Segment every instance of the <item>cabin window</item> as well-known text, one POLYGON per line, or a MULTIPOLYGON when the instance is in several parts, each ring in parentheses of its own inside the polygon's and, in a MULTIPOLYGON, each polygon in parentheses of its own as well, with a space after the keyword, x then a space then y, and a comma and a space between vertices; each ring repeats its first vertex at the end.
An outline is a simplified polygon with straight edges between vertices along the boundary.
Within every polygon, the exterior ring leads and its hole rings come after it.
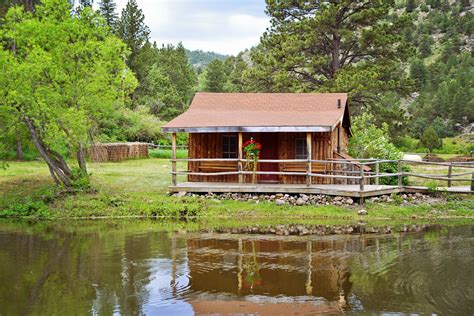
POLYGON ((296 159, 307 159, 307 146, 306 139, 304 138, 297 138, 295 142, 296 148, 296 159))
POLYGON ((224 135, 223 138, 223 158, 237 158, 237 137, 233 135, 224 135))

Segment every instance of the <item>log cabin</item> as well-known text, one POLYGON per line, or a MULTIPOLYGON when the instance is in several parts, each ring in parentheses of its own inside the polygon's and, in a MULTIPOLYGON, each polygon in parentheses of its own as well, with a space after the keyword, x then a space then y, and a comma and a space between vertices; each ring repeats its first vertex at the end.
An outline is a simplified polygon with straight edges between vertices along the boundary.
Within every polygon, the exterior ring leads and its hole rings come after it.
MULTIPOLYGON (((256 179, 246 171, 246 163, 242 145, 245 141, 252 139, 261 144, 261 148, 257 171, 258 175, 257 180, 258 184, 333 184, 344 180, 346 185, 351 181, 347 179, 340 180, 328 177, 308 176, 310 174, 333 174, 345 167, 338 164, 322 163, 317 160, 351 159, 347 154, 348 139, 351 135, 351 124, 348 97, 347 93, 196 93, 188 110, 162 127, 163 132, 172 133, 173 147, 176 148, 176 133, 189 133, 187 168, 187 181, 191 183, 249 183, 256 179)), ((176 157, 173 149, 172 171, 174 187, 176 184, 176 157)), ((360 166, 352 164, 352 171, 356 172, 360 166)))

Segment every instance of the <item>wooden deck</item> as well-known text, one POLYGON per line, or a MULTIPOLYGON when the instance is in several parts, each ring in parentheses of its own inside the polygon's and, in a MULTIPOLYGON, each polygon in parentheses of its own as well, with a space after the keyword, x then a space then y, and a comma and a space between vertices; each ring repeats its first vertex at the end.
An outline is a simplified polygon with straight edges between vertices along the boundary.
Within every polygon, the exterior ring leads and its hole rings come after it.
MULTIPOLYGON (((369 197, 395 193, 408 192, 413 193, 417 192, 424 193, 428 192, 428 188, 419 186, 410 186, 402 187, 386 185, 365 185, 361 192, 359 185, 337 185, 323 184, 319 185, 313 184, 310 187, 305 184, 266 184, 262 183, 256 184, 244 183, 200 182, 184 182, 169 187, 169 192, 178 192, 182 191, 186 192, 203 193, 211 192, 216 193, 236 192, 243 193, 289 193, 322 194, 336 196, 361 197, 369 197)), ((444 190, 453 193, 473 193, 468 186, 455 186, 448 188, 437 188, 441 191, 444 190)))

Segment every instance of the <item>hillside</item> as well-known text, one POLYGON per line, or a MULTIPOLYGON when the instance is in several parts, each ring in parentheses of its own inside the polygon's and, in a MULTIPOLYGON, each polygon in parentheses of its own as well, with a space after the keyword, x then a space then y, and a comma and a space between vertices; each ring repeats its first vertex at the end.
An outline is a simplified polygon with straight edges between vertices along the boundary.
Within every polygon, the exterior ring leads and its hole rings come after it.
POLYGON ((209 63, 216 59, 220 60, 224 60, 229 57, 229 56, 213 52, 198 50, 187 50, 186 48, 186 54, 188 57, 190 64, 196 69, 203 69, 207 67, 209 63))

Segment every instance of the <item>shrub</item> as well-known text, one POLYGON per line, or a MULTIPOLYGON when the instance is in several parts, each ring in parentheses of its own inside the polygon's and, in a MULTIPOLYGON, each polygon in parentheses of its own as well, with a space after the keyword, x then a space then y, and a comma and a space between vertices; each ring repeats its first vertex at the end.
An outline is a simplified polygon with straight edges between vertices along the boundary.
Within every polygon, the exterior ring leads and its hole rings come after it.
MULTIPOLYGON (((385 122, 381 127, 377 127, 374 122, 374 116, 368 113, 365 113, 360 116, 355 117, 353 121, 352 128, 353 135, 349 142, 349 154, 354 157, 359 158, 372 158, 390 160, 397 160, 402 158, 403 154, 394 144, 390 142, 388 135, 388 127, 385 122)), ((381 163, 379 169, 381 173, 394 173, 398 172, 398 165, 395 163, 381 163)), ((397 177, 384 177, 380 179, 380 184, 397 184, 397 177)), ((409 181, 404 177, 403 181, 406 185, 409 181)), ((409 171, 408 167, 403 169, 409 171)))
POLYGON ((0 217, 29 217, 46 218, 50 216, 49 211, 47 207, 43 201, 28 200, 26 201, 14 203, 5 209, 0 211, 0 217))

